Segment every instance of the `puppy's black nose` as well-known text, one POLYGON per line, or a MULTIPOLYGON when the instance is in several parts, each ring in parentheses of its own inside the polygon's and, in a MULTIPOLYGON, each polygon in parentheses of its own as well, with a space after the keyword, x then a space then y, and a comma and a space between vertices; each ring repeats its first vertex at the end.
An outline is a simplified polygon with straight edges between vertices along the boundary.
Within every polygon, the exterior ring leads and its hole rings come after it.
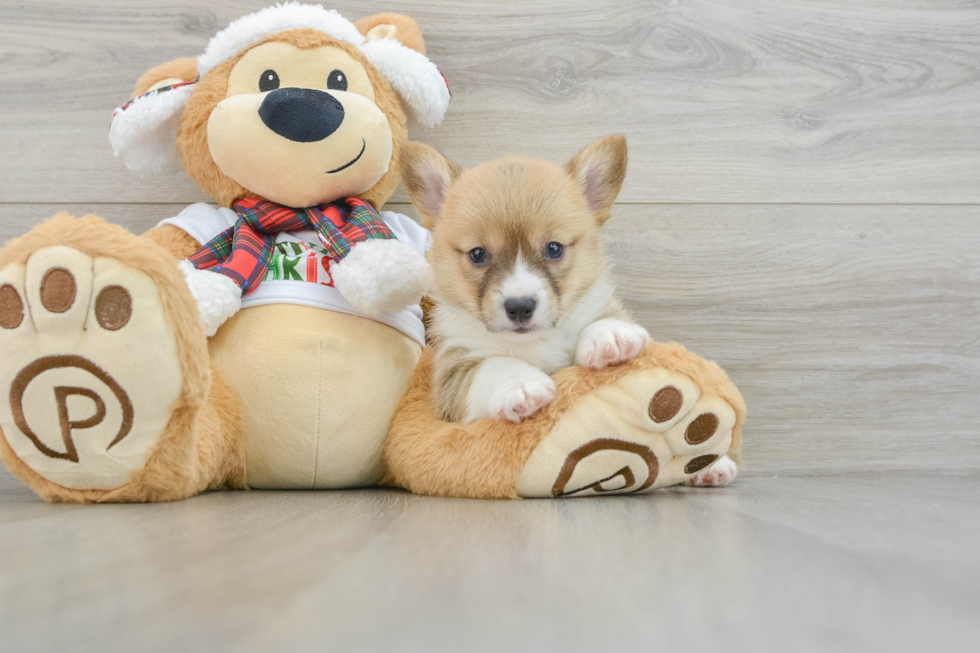
POLYGON ((504 304, 504 308, 508 318, 512 321, 518 323, 524 323, 529 321, 532 317, 536 308, 536 300, 532 297, 523 297, 519 298, 513 298, 505 300, 504 304))
POLYGON ((336 131, 344 120, 344 109, 341 103, 327 92, 314 89, 300 88, 281 88, 268 93, 260 106, 258 113, 265 125, 277 134, 287 139, 298 142, 316 142, 324 139, 336 131))

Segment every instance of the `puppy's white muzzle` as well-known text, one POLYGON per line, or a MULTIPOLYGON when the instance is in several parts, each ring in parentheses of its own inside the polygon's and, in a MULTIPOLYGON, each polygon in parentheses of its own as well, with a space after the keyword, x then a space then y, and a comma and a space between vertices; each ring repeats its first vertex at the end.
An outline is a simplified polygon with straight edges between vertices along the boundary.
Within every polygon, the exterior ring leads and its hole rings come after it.
POLYGON ((519 259, 510 275, 502 283, 495 297, 496 307, 495 327, 499 331, 511 331, 517 333, 531 332, 551 327, 548 294, 546 290, 546 280, 532 271, 519 259))

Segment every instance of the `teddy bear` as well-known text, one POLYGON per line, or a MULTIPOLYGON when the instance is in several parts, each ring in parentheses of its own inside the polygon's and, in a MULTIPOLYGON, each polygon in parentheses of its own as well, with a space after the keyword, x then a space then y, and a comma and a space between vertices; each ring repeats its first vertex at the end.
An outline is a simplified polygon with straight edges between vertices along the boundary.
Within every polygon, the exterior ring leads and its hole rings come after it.
POLYGON ((218 204, 196 203, 139 236, 90 214, 79 219, 61 213, 0 250, 0 410, 0 459, 45 501, 86 502, 176 501, 210 489, 317 489, 396 485, 418 493, 485 498, 554 497, 640 493, 693 479, 722 455, 737 453, 745 404, 721 368, 676 346, 653 343, 631 363, 600 371, 571 368, 556 374, 557 394, 552 406, 522 423, 447 424, 435 419, 428 396, 430 370, 420 301, 430 280, 427 231, 406 216, 380 209, 396 189, 409 120, 432 127, 441 121, 451 100, 447 81, 427 55, 419 26, 406 15, 380 14, 352 22, 320 6, 288 2, 242 17, 213 37, 202 55, 161 64, 141 76, 131 100, 114 112, 109 143, 130 169, 148 179, 182 170, 218 204))

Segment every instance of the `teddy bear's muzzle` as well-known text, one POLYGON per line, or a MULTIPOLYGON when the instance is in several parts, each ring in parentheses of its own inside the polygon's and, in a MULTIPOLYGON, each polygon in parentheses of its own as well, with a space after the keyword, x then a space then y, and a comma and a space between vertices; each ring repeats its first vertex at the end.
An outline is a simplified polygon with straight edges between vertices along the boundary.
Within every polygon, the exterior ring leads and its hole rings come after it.
POLYGON ((305 88, 284 88, 274 90, 268 93, 259 108, 258 112, 264 124, 275 133, 289 140, 304 143, 321 141, 335 132, 343 122, 345 114, 343 104, 329 93, 321 90, 305 88))

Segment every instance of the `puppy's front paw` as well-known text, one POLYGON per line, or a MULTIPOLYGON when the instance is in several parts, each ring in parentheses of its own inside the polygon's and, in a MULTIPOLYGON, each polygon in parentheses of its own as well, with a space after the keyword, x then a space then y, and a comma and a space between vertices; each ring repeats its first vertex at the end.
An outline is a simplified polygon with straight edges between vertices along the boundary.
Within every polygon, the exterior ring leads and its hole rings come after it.
POLYGON ((737 464, 726 455, 708 467, 686 481, 685 484, 694 487, 724 487, 729 485, 733 482, 737 475, 737 464))
POLYGON ((577 347, 575 360, 576 364, 594 369, 601 369, 628 361, 638 355, 651 340, 647 330, 638 325, 615 319, 602 319, 588 326, 582 333, 577 347))
POLYGON ((550 404, 554 397, 555 387, 553 380, 542 372, 522 379, 517 379, 496 391, 491 397, 489 403, 490 415, 497 418, 518 422, 534 414, 541 409, 550 404))

